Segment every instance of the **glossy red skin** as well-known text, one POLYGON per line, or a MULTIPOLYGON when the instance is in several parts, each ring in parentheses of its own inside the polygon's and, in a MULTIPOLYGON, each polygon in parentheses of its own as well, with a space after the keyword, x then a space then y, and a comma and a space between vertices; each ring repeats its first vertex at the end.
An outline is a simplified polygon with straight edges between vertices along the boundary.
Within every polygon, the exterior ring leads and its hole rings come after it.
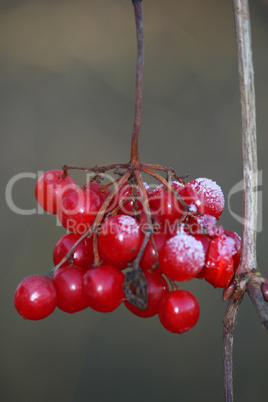
POLYGON ((102 205, 102 200, 100 196, 95 192, 90 190, 82 189, 78 189, 78 190, 70 192, 63 197, 62 202, 62 208, 58 212, 58 216, 60 221, 65 228, 74 233, 81 235, 91 227, 95 219, 98 212, 102 205))
POLYGON ((101 190, 102 184, 101 184, 94 182, 90 182, 86 187, 87 190, 91 190, 97 193, 101 198, 103 202, 104 202, 109 195, 110 193, 110 189, 108 188, 106 188, 104 192, 102 191, 101 190))
POLYGON ((121 270, 123 270, 128 267, 128 262, 116 261, 112 260, 104 254, 100 248, 99 249, 99 255, 102 265, 110 265, 115 267, 121 270))
MULTIPOLYGON (((155 258, 156 254, 151 240, 149 240, 143 253, 142 257, 140 261, 140 266, 141 268, 146 270, 150 269, 155 262, 155 258)), ((158 232, 153 234, 154 239, 158 254, 163 246, 169 238, 169 236, 164 233, 160 232, 158 232)))
POLYGON ((199 197, 197 192, 193 190, 189 183, 187 183, 181 191, 181 195, 185 202, 189 205, 191 205, 195 206, 198 212, 202 213, 204 213, 200 211, 203 211, 200 197, 199 197))
POLYGON ((135 306, 131 303, 127 301, 124 301, 125 306, 134 314, 140 317, 144 318, 148 318, 153 316, 157 314, 160 300, 163 295, 168 291, 168 285, 166 281, 162 275, 156 272, 150 273, 148 271, 144 271, 144 274, 147 281, 148 300, 148 304, 146 310, 142 310, 135 306))
MULTIPOLYGON (((151 211, 152 212, 151 217, 152 215, 152 224, 154 232, 162 232, 166 233, 165 221, 166 221, 165 217, 162 215, 158 213, 155 213, 151 211)), ((146 215, 144 211, 142 211, 141 214, 136 217, 136 219, 140 226, 143 233, 145 233, 148 229, 148 225, 146 215)), ((168 227, 170 224, 169 222, 169 224, 168 227)))
POLYGON ((58 209, 60 206, 62 199, 67 192, 71 190, 74 190, 78 187, 71 177, 67 176, 64 178, 62 178, 63 172, 62 170, 50 170, 41 175, 38 180, 35 186, 35 196, 38 202, 43 209, 52 214, 57 214, 58 209))
POLYGON ((241 247, 241 240, 240 236, 236 233, 229 230, 224 229, 224 233, 227 237, 231 237, 234 241, 234 246, 232 250, 233 257, 234 263, 234 271, 235 269, 235 272, 238 267, 240 261, 241 247))
POLYGON ((134 218, 126 215, 117 215, 109 218, 103 223, 99 236, 99 248, 102 255, 107 257, 109 261, 113 261, 116 263, 124 263, 132 261, 137 255, 142 244, 143 236, 140 227, 134 218))
POLYGON ((176 281, 187 281, 193 279, 201 270, 204 264, 204 252, 202 246, 194 238, 194 237, 179 233, 179 234, 171 238, 164 244, 159 253, 159 266, 162 272, 169 278, 176 281), (189 240, 191 244, 189 247, 189 240), (173 250, 177 249, 177 251, 173 250))
POLYGON ((84 296, 83 291, 83 276, 87 271, 85 268, 73 265, 70 265, 59 268, 54 274, 52 280, 56 289, 57 295, 57 304, 58 308, 68 313, 75 313, 84 309, 87 307, 87 302, 84 296))
MULTIPOLYGON (((120 214, 134 216, 143 212, 143 205, 142 207, 140 192, 138 192, 137 197, 137 209, 134 208, 134 204, 132 200, 126 201, 128 197, 131 197, 132 193, 132 189, 129 183, 124 183, 120 189, 118 191, 116 195, 110 204, 108 208, 109 213, 110 212, 116 208, 122 203, 125 201, 127 202, 119 209, 117 213, 120 214)), ((147 196, 148 198, 151 193, 147 183, 144 182, 144 184, 147 196)))
POLYGON ((125 295, 123 291, 124 274, 121 271, 114 267, 109 265, 102 265, 102 266, 88 270, 84 276, 83 283, 83 289, 84 295, 87 301, 88 306, 97 311, 105 313, 113 311, 120 305, 125 298, 125 295))
MULTIPOLYGON (((206 263, 207 256, 210 242, 211 240, 208 236, 200 234, 196 234, 198 235, 194 235, 195 239, 199 241, 201 241, 202 244, 204 249, 205 259, 205 263, 206 263)), ((205 271, 205 264, 201 270, 196 276, 196 278, 201 279, 205 278, 204 277, 205 271)))
POLYGON ((262 285, 261 288, 263 296, 265 301, 268 302, 268 281, 266 278, 265 281, 262 285))
POLYGON ((199 304, 197 300, 193 294, 188 291, 184 290, 174 290, 163 295, 159 303, 159 308, 158 313, 160 321, 165 328, 169 331, 173 333, 183 333, 189 330, 196 325, 199 318, 200 313, 200 309, 199 304))
MULTIPOLYGON (((139 193, 137 196, 138 198, 136 207, 138 208, 134 210, 134 204, 131 200, 127 202, 119 209, 118 213, 121 214, 134 215, 141 212, 143 209, 142 204, 140 200, 141 198, 139 193)), ((128 184, 124 184, 121 188, 118 193, 117 198, 117 205, 119 205, 127 199, 127 198, 131 196, 132 192, 131 186, 128 184)))
MULTIPOLYGON (((91 267, 94 261, 93 246, 93 240, 92 236, 81 241, 75 249, 71 258, 75 266, 76 265, 81 266, 87 269, 91 267)), ((54 248, 53 255, 53 259, 54 265, 57 265, 65 256, 69 251, 74 244, 79 240, 81 236, 73 233, 69 233, 61 238, 56 244, 54 248)), ((62 266, 67 266, 70 264, 67 260, 62 266)))
POLYGON ((224 234, 217 236, 211 240, 208 252, 207 257, 204 276, 205 280, 215 287, 226 288, 228 287, 233 277, 234 273, 234 264, 233 257, 232 248, 228 239, 224 234))
MULTIPOLYGON (((213 190, 206 191, 206 186, 198 183, 198 178, 187 183, 183 190, 182 189, 181 194, 185 201, 188 205, 192 204, 196 207, 197 211, 203 215, 205 214, 213 216, 218 220, 223 210, 224 206, 224 198, 223 194, 221 190, 213 192, 213 190), (213 196, 216 192, 219 194, 222 202, 216 203, 217 199, 213 200, 213 196)), ((209 182, 213 182, 207 178, 209 182)))
MULTIPOLYGON (((182 205, 180 203, 172 193, 168 189, 167 191, 166 187, 162 184, 156 187, 149 199, 150 208, 156 213, 160 213, 167 219, 171 222, 173 222, 181 216, 183 209, 182 205)), ((170 183, 170 184, 179 195, 184 186, 179 183, 174 181, 170 183)))
POLYGON ((51 280, 46 277, 37 275, 29 276, 22 280, 16 289, 14 296, 14 303, 16 308, 19 313, 23 318, 33 320, 37 320, 45 318, 51 314, 54 310, 57 304, 57 296, 55 287, 51 280))

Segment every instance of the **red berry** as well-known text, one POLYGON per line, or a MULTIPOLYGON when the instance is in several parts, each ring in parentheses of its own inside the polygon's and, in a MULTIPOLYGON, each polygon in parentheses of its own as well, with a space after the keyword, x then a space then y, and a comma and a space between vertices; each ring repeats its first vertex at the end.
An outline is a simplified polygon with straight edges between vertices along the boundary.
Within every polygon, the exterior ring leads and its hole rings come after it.
MULTIPOLYGON (((75 265, 81 266, 85 268, 90 268, 94 261, 93 246, 93 237, 91 236, 81 241, 75 249, 71 257, 71 259, 75 265)), ((53 253, 53 259, 54 265, 57 265, 62 259, 68 253, 71 248, 81 237, 72 233, 69 233, 61 238, 56 244, 53 253)), ((70 264, 68 260, 62 266, 67 266, 70 264)))
MULTIPOLYGON (((194 235, 194 238, 202 243, 204 251, 205 258, 205 262, 206 262, 206 260, 208 252, 210 241, 211 240, 207 235, 203 234, 196 234, 198 235, 194 235)), ((196 278, 201 279, 205 278, 204 277, 205 271, 205 263, 204 264, 201 270, 196 276, 196 278)))
MULTIPOLYGON (((181 216, 183 210, 182 206, 175 196, 162 184, 156 187, 149 199, 150 204, 150 208, 154 211, 163 215, 167 219, 172 222, 177 219, 181 216)), ((175 191, 179 194, 184 187, 179 181, 174 181, 169 183, 175 191)))
POLYGON ((232 239, 233 240, 233 244, 231 245, 232 249, 232 253, 234 262, 234 269, 235 271, 238 267, 240 261, 241 247, 241 240, 240 236, 236 233, 229 230, 224 229, 224 233, 227 237, 232 239))
POLYGON ((116 268, 112 266, 106 265, 102 265, 102 266, 88 270, 84 276, 83 283, 83 289, 84 295, 87 301, 88 306, 97 311, 102 312, 110 312, 114 310, 121 304, 125 297, 123 290, 124 275, 121 271, 116 268))
MULTIPOLYGON (((165 217, 161 214, 159 213, 155 213, 151 211, 152 223, 151 221, 153 228, 154 232, 162 232, 166 233, 165 221, 166 221, 165 217)), ((144 211, 142 211, 136 218, 138 222, 143 233, 145 233, 147 231, 149 227, 147 221, 146 215, 144 211)))
POLYGON ((35 187, 35 196, 38 202, 44 210, 52 214, 56 214, 58 210, 60 204, 63 197, 68 191, 76 189, 77 187, 75 183, 69 176, 63 177, 63 171, 59 170, 49 170, 41 175, 38 180, 35 187))
POLYGON ((163 273, 169 278, 176 281, 186 281, 195 277, 201 270, 204 265, 205 258, 203 246, 201 242, 183 232, 179 232, 176 236, 170 238, 161 249, 159 255, 159 266, 163 273))
POLYGON ((198 178, 187 183, 185 187, 181 192, 181 194, 187 204, 192 204, 196 209, 200 213, 214 216, 218 220, 224 208, 224 196, 220 186, 217 185, 217 183, 207 178, 198 178))
POLYGON ((110 189, 108 188, 105 189, 105 191, 102 191, 102 184, 101 184, 94 182, 90 182, 86 187, 87 190, 90 190, 96 192, 101 198, 103 202, 104 202, 109 195, 110 193, 110 189))
MULTIPOLYGON (((118 214, 129 215, 133 216, 142 213, 143 209, 140 192, 135 184, 130 185, 129 183, 124 183, 118 191, 116 195, 109 205, 108 210, 110 212, 121 204, 123 203, 122 207, 118 210, 118 214), (132 194, 136 196, 136 202, 128 198, 132 198, 132 194), (131 190, 134 189, 134 192, 131 190)), ((148 197, 151 193, 148 184, 144 182, 145 189, 148 197)))
POLYGON ((161 322, 164 327, 169 331, 175 333, 183 333, 191 329, 197 322, 199 318, 200 313, 200 309, 199 304, 197 300, 193 294, 188 291, 184 290, 174 290, 163 295, 160 301, 158 314, 161 322))
POLYGON ((54 310, 57 304, 57 297, 56 290, 51 280, 46 277, 37 275, 29 276, 22 280, 16 289, 14 296, 14 303, 16 308, 19 313, 23 318, 33 320, 37 320, 42 319, 50 315, 54 310))
POLYGON ((61 207, 58 213, 59 220, 66 229, 76 234, 82 234, 86 231, 91 227, 102 204, 101 198, 96 192, 84 189, 80 189, 67 193, 63 198, 61 207))
POLYGON ((207 256, 204 279, 215 287, 225 288, 229 286, 234 274, 233 247, 233 242, 230 242, 230 238, 229 238, 222 233, 211 240, 207 256))
POLYGON ((55 286, 57 294, 57 306, 62 310, 68 313, 74 313, 82 310, 87 307, 87 302, 84 296, 82 288, 83 282, 83 276, 87 271, 85 268, 73 265, 71 266, 65 266, 58 269, 54 274, 52 280, 55 286))
POLYGON ((117 263, 123 262, 128 262, 134 259, 137 255, 141 246, 143 237, 141 230, 135 219, 127 215, 118 215, 108 218, 103 224, 99 236, 99 247, 103 255, 107 256, 108 259, 117 263))
POLYGON ((148 303, 147 307, 144 311, 140 309, 131 303, 127 301, 124 302, 126 307, 134 314, 140 317, 145 318, 151 317, 157 314, 158 310, 159 303, 161 298, 168 290, 168 285, 166 281, 162 275, 156 272, 150 273, 147 271, 145 271, 144 274, 147 281, 148 303))
POLYGON ((121 270, 123 270, 128 267, 128 262, 116 261, 113 260, 108 257, 104 254, 100 248, 99 249, 99 255, 101 262, 102 260, 102 265, 111 265, 121 270))
MULTIPOLYGON (((141 268, 146 270, 150 269, 155 262, 156 254, 155 250, 152 243, 151 239, 150 239, 147 244, 140 261, 140 266, 141 268)), ((164 233, 160 232, 158 232, 153 234, 153 238, 155 243, 158 254, 163 246, 166 242, 168 240, 169 236, 164 233)))

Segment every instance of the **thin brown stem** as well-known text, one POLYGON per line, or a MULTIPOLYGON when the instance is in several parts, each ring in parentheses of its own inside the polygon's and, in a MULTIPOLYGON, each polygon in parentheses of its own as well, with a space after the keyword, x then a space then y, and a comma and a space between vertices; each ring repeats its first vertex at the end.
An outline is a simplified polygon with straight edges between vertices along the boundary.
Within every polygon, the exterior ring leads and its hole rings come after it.
POLYGON ((93 234, 93 245, 94 261, 94 267, 99 267, 101 264, 101 262, 98 249, 98 236, 97 231, 94 231, 93 234))
POLYGON ((129 166, 129 164, 112 164, 110 165, 104 166, 84 167, 79 167, 75 166, 65 165, 62 167, 64 174, 67 175, 69 170, 81 170, 87 172, 87 171, 91 171, 95 173, 103 173, 109 170, 120 169, 127 169, 129 166))
POLYGON ((114 197, 117 193, 120 188, 128 179, 131 175, 131 171, 128 170, 120 179, 117 183, 117 185, 115 189, 111 192, 104 202, 100 209, 94 222, 92 227, 96 230, 102 219, 107 209, 107 208, 114 197))
POLYGON ((94 222, 90 229, 88 229, 70 249, 63 259, 50 271, 45 275, 50 278, 51 278, 57 269, 65 263, 72 255, 77 246, 87 237, 89 237, 94 232, 97 230, 105 212, 106 212, 107 208, 114 197, 117 193, 121 186, 127 181, 131 174, 131 170, 128 170, 120 179, 117 184, 116 188, 112 191, 106 199, 98 212, 98 213, 94 222))
POLYGON ((162 176, 147 167, 147 165, 142 165, 141 170, 146 173, 157 179, 159 181, 170 191, 181 204, 183 208, 184 211, 188 211, 188 205, 183 199, 174 189, 162 176))
POLYGON ((243 209, 242 246, 241 263, 237 271, 237 276, 256 268, 256 244, 257 222, 257 194, 258 178, 257 155, 256 119, 255 102, 254 73, 252 55, 251 32, 248 0, 233 0, 236 39, 238 59, 238 66, 240 90, 241 115, 242 127, 242 145, 243 167, 243 186, 244 190, 243 209))
POLYGON ((264 328, 268 329, 268 304, 265 300, 262 293, 261 288, 260 281, 256 282, 252 280, 248 282, 247 287, 247 291, 255 308, 258 315, 260 319, 261 323, 264 328))
POLYGON ((138 139, 140 128, 141 123, 142 103, 142 92, 143 76, 144 54, 144 34, 143 29, 142 6, 142 0, 132 0, 134 8, 136 26, 137 42, 137 55, 136 78, 136 92, 135 111, 135 115, 132 135, 131 152, 131 166, 135 167, 139 165, 138 139))
POLYGON ((183 180, 183 179, 189 176, 187 175, 186 175, 182 177, 176 174, 176 173, 173 168, 169 167, 161 166, 163 165, 153 164, 143 164, 143 166, 147 167, 147 168, 155 170, 164 171, 170 176, 174 177, 175 179, 183 184, 187 183, 183 180))
POLYGON ((51 279, 53 275, 56 271, 58 269, 67 261, 72 257, 74 251, 79 244, 86 238, 91 236, 92 234, 92 228, 91 228, 85 232, 75 243, 69 250, 68 252, 57 265, 46 274, 44 275, 51 279))
POLYGON ((145 231, 145 237, 141 248, 139 251, 138 255, 135 260, 133 266, 139 266, 139 263, 147 244, 150 238, 153 233, 152 217, 149 205, 149 203, 145 188, 143 182, 141 174, 139 170, 134 171, 137 181, 138 185, 141 195, 141 199, 144 211, 146 216, 147 226, 146 230, 145 231))
POLYGON ((260 275, 257 268, 256 253, 257 211, 257 193, 258 179, 257 156, 256 116, 255 107, 254 70, 253 68, 251 34, 249 7, 248 0, 233 0, 235 31, 237 50, 240 93, 242 131, 243 180, 243 209, 242 232, 242 243, 240 264, 235 275, 235 279, 224 293, 224 298, 231 295, 224 319, 224 339, 223 343, 224 383, 225 401, 229 402, 233 402, 233 333, 236 322, 238 310, 243 298, 244 292, 247 290, 250 297, 264 326, 268 328, 268 306, 265 302, 261 290, 261 281, 255 279, 260 275))
POLYGON ((232 359, 233 343, 233 337, 234 329, 236 324, 238 311, 242 301, 243 295, 239 300, 230 299, 228 304, 223 322, 224 326, 223 349, 223 362, 224 384, 224 393, 226 402, 233 402, 233 363, 232 359))

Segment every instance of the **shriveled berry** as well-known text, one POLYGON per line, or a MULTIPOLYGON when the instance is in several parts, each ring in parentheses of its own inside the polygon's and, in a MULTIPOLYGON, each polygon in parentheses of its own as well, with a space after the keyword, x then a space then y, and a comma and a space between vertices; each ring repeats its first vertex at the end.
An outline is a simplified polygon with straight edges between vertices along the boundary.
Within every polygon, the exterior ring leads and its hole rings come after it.
POLYGON ((151 317, 157 314, 160 300, 163 295, 168 291, 168 285, 166 281, 162 275, 156 272, 150 273, 148 271, 144 271, 144 274, 147 281, 148 303, 147 308, 143 310, 137 307, 131 303, 127 301, 124 302, 126 307, 134 314, 140 317, 145 318, 151 317))

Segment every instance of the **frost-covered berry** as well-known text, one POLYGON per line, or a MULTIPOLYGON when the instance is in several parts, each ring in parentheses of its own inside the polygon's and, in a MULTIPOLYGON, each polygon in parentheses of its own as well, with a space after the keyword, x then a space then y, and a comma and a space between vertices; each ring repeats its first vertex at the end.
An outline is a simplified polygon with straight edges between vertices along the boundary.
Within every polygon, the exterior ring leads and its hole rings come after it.
POLYGON ((184 232, 180 232, 175 236, 169 239, 161 249, 159 255, 159 265, 162 272, 169 278, 176 281, 187 281, 195 277, 200 272, 204 265, 205 261, 205 255, 203 246, 201 242, 197 240, 192 236, 188 235, 184 232))
POLYGON ((224 208, 224 196, 221 187, 215 182, 210 179, 206 178, 198 178, 189 182, 188 182, 186 186, 181 190, 180 194, 189 205, 195 205, 197 212, 203 214, 212 215, 218 220, 224 208))

